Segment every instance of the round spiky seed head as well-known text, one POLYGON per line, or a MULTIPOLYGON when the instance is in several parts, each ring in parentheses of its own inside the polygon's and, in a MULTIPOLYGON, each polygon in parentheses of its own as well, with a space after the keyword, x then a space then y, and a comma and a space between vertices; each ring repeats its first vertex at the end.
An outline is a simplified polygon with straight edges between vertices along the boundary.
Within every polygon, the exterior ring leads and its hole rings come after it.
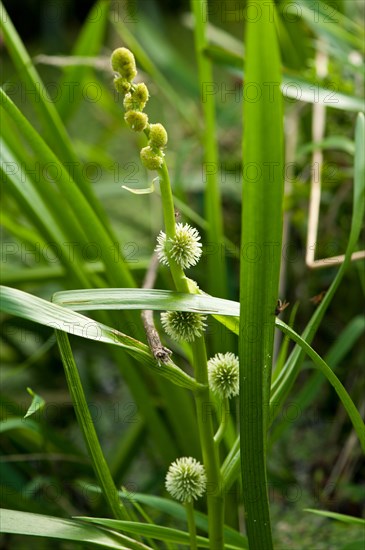
POLYGON ((115 77, 114 84, 116 90, 120 93, 124 94, 130 91, 131 85, 129 81, 125 78, 121 76, 115 77))
POLYGON ((191 342, 203 335, 206 325, 206 316, 193 312, 186 312, 170 311, 168 312, 161 313, 161 322, 164 329, 171 338, 177 341, 184 341, 191 342))
POLYGON ((220 353, 217 354, 208 361, 208 370, 209 384, 212 392, 218 395, 222 398, 229 398, 239 394, 239 360, 233 353, 228 352, 224 354, 220 353))
POLYGON ((178 223, 176 226, 176 232, 174 237, 167 239, 165 233, 161 231, 157 238, 157 245, 155 250, 161 263, 168 265, 170 256, 182 269, 186 269, 197 264, 202 254, 202 246, 200 242, 200 236, 196 228, 194 228, 187 224, 178 223))
POLYGON ((128 125, 131 129, 137 132, 143 131, 146 127, 148 122, 148 115, 139 111, 131 111, 133 110, 126 112, 124 118, 128 125))
POLYGON ((126 48, 122 47, 113 51, 111 58, 111 64, 114 71, 118 73, 128 81, 130 82, 134 79, 137 74, 135 60, 134 56, 131 51, 126 48))
POLYGON ((173 498, 185 503, 187 502, 191 502, 204 494, 206 490, 207 479, 206 476, 204 466, 195 459, 191 457, 182 457, 173 462, 170 466, 166 478, 165 485, 167 490, 173 498))
POLYGON ((143 164, 147 169, 152 170, 157 170, 162 166, 163 162, 163 155, 158 149, 157 151, 153 149, 149 146, 142 148, 140 153, 140 157, 143 164))
POLYGON ((154 124, 151 124, 150 127, 149 140, 152 147, 157 148, 162 148, 166 146, 168 139, 168 138, 166 130, 162 124, 158 123, 154 124))

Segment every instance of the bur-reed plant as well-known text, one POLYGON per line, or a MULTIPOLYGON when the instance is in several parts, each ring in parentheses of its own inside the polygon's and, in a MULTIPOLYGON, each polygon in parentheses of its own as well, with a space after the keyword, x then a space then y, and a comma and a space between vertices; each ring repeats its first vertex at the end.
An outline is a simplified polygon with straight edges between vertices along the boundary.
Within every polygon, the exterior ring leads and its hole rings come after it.
MULTIPOLYGON (((256 21, 247 20, 245 39, 245 86, 254 85, 262 91, 258 102, 243 101, 243 160, 255 167, 259 176, 253 181, 246 171, 242 191, 242 228, 240 262, 240 302, 228 301, 226 264, 213 255, 209 259, 209 289, 201 289, 192 276, 204 254, 200 232, 193 222, 178 222, 170 177, 167 130, 159 120, 151 122, 148 113, 149 89, 140 77, 133 51, 119 46, 110 57, 115 89, 121 96, 125 123, 145 141, 140 150, 140 161, 149 172, 155 172, 164 223, 149 254, 157 256, 162 272, 171 279, 171 290, 138 288, 133 274, 123 261, 114 262, 114 231, 92 190, 77 172, 71 175, 66 168, 75 158, 70 141, 55 106, 40 98, 40 117, 52 140, 44 139, 5 92, 1 90, 1 108, 7 125, 3 133, 4 162, 22 160, 20 146, 12 139, 11 128, 17 128, 40 162, 59 164, 61 175, 56 187, 28 176, 24 184, 15 172, 1 169, 12 194, 34 226, 35 234, 25 230, 28 241, 40 237, 60 243, 57 252, 62 273, 70 277, 70 286, 80 289, 55 292, 51 302, 10 286, 2 287, 2 312, 54 328, 68 388, 97 485, 78 479, 78 485, 90 495, 101 494, 113 518, 86 516, 64 519, 32 511, 2 510, 2 528, 5 533, 49 537, 107 548, 145 549, 183 545, 191 548, 268 550, 274 548, 267 476, 267 441, 269 429, 298 377, 305 355, 332 386, 345 409, 364 452, 365 430, 358 408, 330 366, 310 345, 357 247, 364 210, 364 168, 365 120, 361 113, 356 122, 353 212, 346 256, 324 298, 301 335, 278 318, 277 307, 280 271, 283 210, 283 143, 282 66, 276 29, 269 12, 256 21), (95 430, 68 333, 125 351, 115 357, 152 435, 160 447, 165 469, 165 488, 172 498, 160 498, 118 490, 95 430), (96 239, 104 251, 101 269, 90 269, 78 253, 71 262, 64 244, 75 233, 84 244, 96 239), (238 338, 239 354, 223 348, 211 355, 207 350, 206 327, 211 316, 238 338), (231 526, 224 507, 232 509, 231 486, 239 487, 239 497, 244 506, 245 535, 231 526), (295 344, 290 354, 282 359, 272 379, 274 330, 278 329, 295 344), (157 510, 185 523, 186 530, 160 525, 145 509, 157 510), (148 345, 144 344, 145 334, 133 310, 161 311, 159 335, 151 316, 144 316, 148 345), (156 412, 149 391, 152 381, 165 405, 165 416, 156 412), (132 337, 118 329, 116 313, 122 311, 135 331, 132 337), (251 261, 245 252, 251 244, 262 252, 258 261, 251 261), (186 370, 179 359, 161 344, 161 339, 185 358, 186 370), (99 311, 97 321, 85 315, 87 311, 99 311), (234 403, 240 404, 238 418, 234 413, 234 403), (189 433, 196 433, 196 442, 189 440, 189 433), (275 84, 274 91, 265 85, 268 81, 275 84), (201 510, 193 510, 197 500, 201 510)), ((228 52, 213 50, 208 57, 207 2, 192 1, 200 84, 213 81, 212 56, 220 54, 230 64, 228 52)), ((207 237, 220 245, 224 242, 222 207, 217 177, 209 177, 206 192, 207 237)), ((28 84, 37 90, 37 74, 15 30, 2 7, 4 36, 15 64, 24 71, 28 84)), ((214 100, 211 96, 204 108, 203 144, 206 162, 218 162, 214 100)), ((42 400, 34 393, 30 416, 42 408, 42 400)), ((149 268, 155 278, 156 265, 152 262, 149 268)), ((63 103, 61 111, 66 118, 68 106, 63 103)), ((356 518, 337 519, 356 523, 356 518)), ((91 26, 83 32, 91 34, 91 26)))

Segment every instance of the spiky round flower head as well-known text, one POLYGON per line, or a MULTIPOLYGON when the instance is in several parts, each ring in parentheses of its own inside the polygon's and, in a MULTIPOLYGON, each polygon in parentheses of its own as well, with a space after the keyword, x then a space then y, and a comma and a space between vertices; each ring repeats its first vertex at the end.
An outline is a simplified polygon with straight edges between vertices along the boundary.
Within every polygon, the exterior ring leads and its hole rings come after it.
POLYGON ((184 340, 188 342, 191 342, 202 335, 206 326, 206 316, 193 312, 186 312, 170 311, 168 312, 161 313, 161 322, 164 329, 169 336, 176 341, 180 341, 184 340))
POLYGON ((111 56, 111 65, 114 71, 118 73, 128 81, 130 82, 136 77, 137 73, 134 55, 132 53, 129 49, 123 47, 115 49, 111 56))
POLYGON ((148 122, 148 115, 139 111, 131 111, 133 110, 126 112, 124 118, 128 125, 131 129, 137 132, 143 131, 146 127, 148 122))
POLYGON ((202 254, 202 246, 200 242, 200 236, 196 228, 191 227, 189 224, 177 223, 176 228, 175 237, 167 239, 166 234, 161 231, 157 238, 157 245, 155 250, 161 263, 168 265, 170 256, 182 269, 186 269, 197 264, 202 254))
POLYGON ((217 394, 222 398, 229 398, 238 395, 239 391, 239 360, 233 353, 229 352, 224 354, 220 353, 217 354, 208 361, 208 374, 210 387, 213 393, 217 394))
POLYGON ((142 148, 140 153, 140 157, 143 164, 147 169, 152 170, 157 170, 162 166, 163 162, 163 154, 160 150, 156 150, 149 146, 142 148))
POLYGON ((155 123, 150 125, 149 141, 152 147, 157 148, 162 148, 166 146, 168 139, 167 133, 166 130, 163 125, 159 123, 155 123))
POLYGON ((123 105, 126 111, 133 110, 142 111, 144 108, 149 98, 149 93, 147 87, 144 83, 140 83, 135 86, 134 90, 126 94, 123 103, 123 105))
POLYGON ((165 485, 167 490, 172 497, 185 503, 187 502, 191 502, 204 494, 206 490, 207 479, 206 476, 204 466, 195 459, 191 457, 183 457, 178 459, 170 465, 166 478, 165 485))
POLYGON ((114 82, 115 89, 120 93, 125 94, 130 91, 131 86, 130 82, 125 78, 121 76, 117 76, 119 77, 115 77, 114 82))

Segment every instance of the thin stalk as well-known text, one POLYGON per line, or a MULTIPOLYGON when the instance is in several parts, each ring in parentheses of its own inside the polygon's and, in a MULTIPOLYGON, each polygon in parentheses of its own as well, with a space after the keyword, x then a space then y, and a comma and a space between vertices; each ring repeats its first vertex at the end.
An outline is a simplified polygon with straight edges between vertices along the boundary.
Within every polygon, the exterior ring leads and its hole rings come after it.
POLYGON ((73 357, 72 351, 67 334, 62 331, 56 330, 56 336, 65 372, 66 379, 79 425, 83 435, 92 463, 95 474, 99 482, 105 499, 115 518, 121 520, 126 520, 130 518, 119 496, 101 448, 95 429, 89 410, 76 364, 73 357))
MULTIPOLYGON (((193 365, 195 372, 196 381, 203 384, 203 388, 194 392, 197 414, 197 418, 204 465, 206 470, 208 486, 207 500, 208 506, 209 537, 211 550, 223 550, 224 499, 221 489, 221 483, 218 450, 214 442, 214 435, 212 417, 213 404, 210 399, 208 383, 208 373, 206 349, 204 337, 199 337, 192 343, 193 365)), ((165 227, 167 239, 175 236, 176 226, 174 206, 168 170, 165 162, 159 171, 160 179, 160 187, 165 227)), ((176 289, 180 292, 190 293, 188 281, 182 268, 173 260, 169 258, 169 265, 176 289)))
POLYGON ((225 398, 221 403, 221 419, 220 424, 216 433, 214 437, 215 444, 219 444, 223 437, 227 427, 229 416, 230 409, 229 406, 229 402, 228 398, 225 398))
POLYGON ((208 224, 207 236, 209 242, 215 252, 208 256, 208 268, 211 276, 208 281, 209 293, 215 296, 224 297, 228 296, 225 256, 220 254, 225 248, 223 232, 223 220, 221 206, 221 199, 218 178, 218 151, 216 137, 215 94, 209 92, 216 87, 213 76, 212 61, 204 54, 204 50, 208 45, 206 34, 206 26, 208 19, 208 0, 191 0, 191 8, 195 19, 194 34, 199 76, 201 102, 204 118, 203 142, 204 152, 204 162, 206 182, 205 197, 205 213, 208 224))
POLYGON ((194 514, 194 510, 193 501, 189 502, 186 502, 185 505, 187 515, 187 519, 190 537, 190 549, 193 550, 197 550, 196 531, 195 521, 194 514))
POLYGON ((224 544, 223 534, 224 516, 224 502, 220 472, 218 449, 214 439, 212 413, 214 406, 210 399, 208 384, 207 358, 204 338, 202 337, 197 339, 192 343, 193 359, 196 381, 206 385, 204 389, 194 392, 196 404, 198 427, 200 436, 204 465, 206 470, 208 491, 207 490, 208 513, 209 537, 211 550, 223 550, 224 544))

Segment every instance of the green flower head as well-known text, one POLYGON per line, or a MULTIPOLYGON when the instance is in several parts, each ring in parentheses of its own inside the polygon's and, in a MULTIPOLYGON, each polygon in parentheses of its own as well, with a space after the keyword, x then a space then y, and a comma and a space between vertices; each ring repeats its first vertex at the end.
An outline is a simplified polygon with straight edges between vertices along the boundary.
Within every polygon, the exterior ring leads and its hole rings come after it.
POLYGON ((191 502, 204 494, 206 490, 207 479, 206 476, 204 466, 195 459, 191 457, 183 457, 178 459, 170 465, 166 478, 165 487, 172 497, 185 503, 187 502, 191 502))
POLYGON ((224 354, 218 353, 208 361, 208 370, 209 384, 212 392, 223 398, 229 398, 239 394, 239 360, 233 353, 228 352, 224 354))
POLYGON ((177 223, 175 237, 167 239, 166 234, 161 231, 157 238, 157 245, 155 250, 158 254, 160 262, 166 265, 169 265, 169 256, 183 269, 186 269, 197 264, 202 254, 202 245, 200 242, 200 236, 196 228, 192 227, 188 224, 177 223))
POLYGON ((203 335, 206 325, 206 316, 193 312, 186 312, 170 311, 168 312, 161 313, 161 322, 166 333, 173 339, 177 341, 184 341, 191 342, 203 335))

